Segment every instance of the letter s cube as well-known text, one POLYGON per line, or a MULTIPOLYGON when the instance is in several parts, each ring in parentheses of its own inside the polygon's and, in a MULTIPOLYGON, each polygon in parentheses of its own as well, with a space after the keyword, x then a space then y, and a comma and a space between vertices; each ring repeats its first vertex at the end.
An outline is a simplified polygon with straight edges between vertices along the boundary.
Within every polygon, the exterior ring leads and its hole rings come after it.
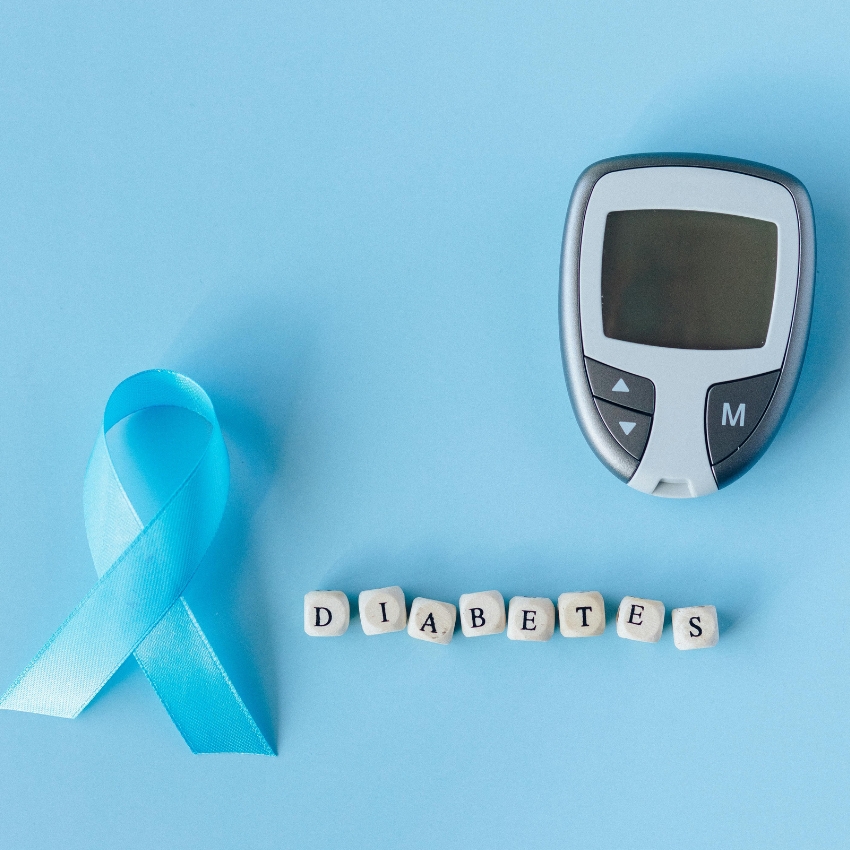
POLYGON ((673 609, 671 614, 675 647, 681 650, 708 648, 715 646, 719 639, 719 631, 716 608, 711 605, 706 606, 697 606, 673 609))

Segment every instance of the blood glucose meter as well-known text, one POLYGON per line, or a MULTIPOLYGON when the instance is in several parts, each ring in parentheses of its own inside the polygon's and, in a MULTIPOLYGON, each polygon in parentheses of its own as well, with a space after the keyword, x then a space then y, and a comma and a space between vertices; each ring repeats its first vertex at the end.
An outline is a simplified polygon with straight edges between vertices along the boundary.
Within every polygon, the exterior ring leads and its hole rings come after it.
POLYGON ((777 431, 790 402, 801 368, 809 330, 815 271, 815 236, 811 203, 805 187, 791 175, 763 165, 725 158, 661 154, 620 157, 595 163, 583 172, 572 194, 563 240, 560 299, 561 346, 570 396, 580 426, 591 447, 612 472, 637 490, 658 496, 695 497, 710 493, 738 478, 760 457, 777 431))

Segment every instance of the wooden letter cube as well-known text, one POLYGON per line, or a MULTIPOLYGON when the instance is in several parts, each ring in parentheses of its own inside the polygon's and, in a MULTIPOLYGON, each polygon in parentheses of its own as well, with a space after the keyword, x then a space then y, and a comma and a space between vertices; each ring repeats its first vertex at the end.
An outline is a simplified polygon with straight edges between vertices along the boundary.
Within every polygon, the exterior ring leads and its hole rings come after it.
POLYGON ((500 592, 494 590, 461 595, 459 602, 461 624, 464 635, 468 637, 498 634, 505 630, 506 622, 504 598, 500 592))
POLYGON ((673 629, 674 643, 679 650, 687 650, 714 647, 719 641, 719 631, 716 608, 710 605, 708 606, 697 606, 673 609, 671 616, 673 629))
POLYGON ((311 636, 340 636, 347 631, 350 619, 350 611, 348 597, 340 591, 311 591, 306 594, 304 600, 304 628, 306 633, 311 636))
POLYGON ((398 585, 379 589, 362 591, 359 595, 358 603, 359 613, 362 629, 366 635, 373 635, 401 631, 407 624, 407 614, 404 593, 398 585))
POLYGON ((456 608, 453 604, 420 597, 413 599, 407 629, 411 637, 439 644, 448 644, 452 639, 456 618, 456 608))
POLYGON ((508 638, 514 640, 537 641, 548 641, 554 633, 555 619, 555 606, 549 598, 526 597, 517 597, 511 599, 509 605, 507 633, 508 638))
POLYGON ((600 593, 594 591, 584 592, 562 593, 558 599, 558 606, 561 634, 565 637, 587 637, 600 635, 605 631, 606 619, 603 599, 600 593))
POLYGON ((628 596, 621 601, 617 616, 617 634, 623 638, 645 642, 658 642, 662 634, 665 612, 665 605, 659 601, 628 596))

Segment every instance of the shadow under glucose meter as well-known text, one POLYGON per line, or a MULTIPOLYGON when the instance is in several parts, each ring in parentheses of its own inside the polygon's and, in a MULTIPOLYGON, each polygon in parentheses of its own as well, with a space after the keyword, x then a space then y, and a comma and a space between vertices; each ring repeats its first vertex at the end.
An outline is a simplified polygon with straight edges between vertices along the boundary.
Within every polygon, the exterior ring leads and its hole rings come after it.
POLYGON ((639 491, 666 497, 695 497, 710 493, 738 478, 759 458, 779 428, 800 374, 809 330, 815 271, 815 237, 811 203, 805 187, 791 175, 759 164, 725 158, 674 154, 625 156, 601 161, 584 170, 573 191, 565 228, 561 265, 560 316, 562 353, 571 400, 582 431, 599 458, 613 473, 639 491))

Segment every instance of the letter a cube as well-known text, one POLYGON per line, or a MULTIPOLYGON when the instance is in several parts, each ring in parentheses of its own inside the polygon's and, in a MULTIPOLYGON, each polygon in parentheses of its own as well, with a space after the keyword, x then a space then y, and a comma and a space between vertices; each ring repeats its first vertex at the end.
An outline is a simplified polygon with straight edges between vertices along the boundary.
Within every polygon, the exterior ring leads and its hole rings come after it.
POLYGON ((456 607, 452 604, 420 597, 416 597, 413 601, 408 621, 408 634, 412 637, 438 644, 448 644, 452 639, 456 621, 456 607))
POLYGON ((350 609, 347 596, 339 591, 311 591, 306 594, 304 600, 304 630, 308 635, 325 637, 340 636, 347 631, 350 619, 350 609))

